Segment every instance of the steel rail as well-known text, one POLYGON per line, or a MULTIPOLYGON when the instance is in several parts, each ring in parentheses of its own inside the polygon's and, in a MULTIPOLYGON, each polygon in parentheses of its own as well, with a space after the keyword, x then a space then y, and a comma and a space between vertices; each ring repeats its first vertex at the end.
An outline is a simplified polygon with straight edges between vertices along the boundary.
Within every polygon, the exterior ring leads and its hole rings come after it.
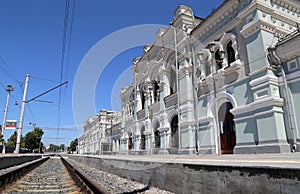
POLYGON ((40 165, 49 159, 51 157, 44 157, 46 158, 39 159, 33 162, 23 166, 2 174, 1 176, 0 174, 0 193, 5 186, 11 183, 16 181, 16 180, 20 178, 29 172, 33 169, 40 165))
POLYGON ((101 185, 97 182, 95 181, 84 173, 84 172, 70 164, 70 163, 61 156, 60 156, 62 160, 66 167, 79 177, 84 184, 94 193, 105 194, 109 194, 110 192, 108 191, 101 185))

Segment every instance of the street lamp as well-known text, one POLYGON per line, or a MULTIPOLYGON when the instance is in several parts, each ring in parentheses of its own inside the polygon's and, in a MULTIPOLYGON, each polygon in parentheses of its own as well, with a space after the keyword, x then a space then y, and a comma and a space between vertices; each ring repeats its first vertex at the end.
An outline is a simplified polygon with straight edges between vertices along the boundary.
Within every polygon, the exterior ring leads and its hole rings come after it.
POLYGON ((178 148, 180 151, 181 147, 181 124, 180 119, 181 121, 180 114, 180 101, 179 96, 180 98, 179 91, 179 73, 178 69, 179 69, 178 59, 177 42, 177 36, 176 29, 173 25, 173 23, 170 23, 170 27, 173 29, 174 43, 175 60, 176 76, 176 82, 177 98, 178 116, 178 148))
MULTIPOLYGON (((199 126, 198 115, 197 106, 198 108, 198 101, 196 89, 196 72, 195 68, 196 62, 195 51, 195 47, 194 47, 192 42, 188 35, 186 33, 186 38, 189 42, 191 49, 192 57, 192 82, 193 92, 194 104, 193 102, 194 108, 194 116, 196 121, 195 128, 195 148, 196 154, 199 154, 198 137, 199 126)), ((197 55, 200 61, 201 61, 203 57, 203 53, 198 53, 197 55)))
POLYGON ((3 136, 3 141, 2 143, 3 147, 2 152, 4 155, 5 151, 5 147, 4 134, 4 130, 6 126, 6 117, 8 108, 8 104, 10 95, 10 92, 14 90, 13 86, 11 85, 7 85, 5 89, 6 89, 7 93, 6 103, 4 112, 3 121, 1 133, 2 138, 3 136))
MULTIPOLYGON (((212 67, 211 65, 212 71, 213 86, 213 90, 215 105, 215 122, 216 126, 215 131, 215 140, 216 150, 216 154, 219 155, 221 154, 220 141, 220 133, 219 122, 218 113, 217 96, 215 76, 216 70, 214 59, 214 55, 216 50, 216 46, 215 43, 211 43, 207 45, 207 47, 209 50, 211 54, 211 58, 212 62, 211 61, 212 67)), ((220 58, 222 57, 221 55, 220 58)))

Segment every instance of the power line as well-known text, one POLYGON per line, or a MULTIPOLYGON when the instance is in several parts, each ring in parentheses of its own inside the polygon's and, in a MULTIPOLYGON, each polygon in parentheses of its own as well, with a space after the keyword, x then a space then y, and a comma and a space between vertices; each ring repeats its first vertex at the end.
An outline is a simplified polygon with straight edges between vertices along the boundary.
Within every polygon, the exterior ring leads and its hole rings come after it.
POLYGON ((42 78, 35 76, 30 75, 31 78, 33 78, 46 81, 57 83, 59 83, 59 81, 51 80, 46 78, 42 78))
MULTIPOLYGON (((68 75, 69 65, 70 54, 72 39, 72 34, 73 26, 75 11, 76 0, 74 0, 73 3, 72 9, 72 13, 70 25, 69 36, 69 40, 67 50, 67 59, 66 68, 65 77, 66 81, 68 79, 68 75)), ((67 84, 62 98, 63 99, 62 102, 61 107, 65 106, 64 105, 66 95, 67 91, 67 84)))
MULTIPOLYGON (((55 131, 58 129, 56 127, 52 127, 42 126, 38 126, 38 128, 42 128, 40 129, 45 130, 55 131)), ((71 131, 75 131, 78 129, 76 128, 71 128, 64 127, 60 128, 60 130, 71 131)), ((24 126, 23 129, 32 129, 32 126, 24 126)))
MULTIPOLYGON (((62 50, 61 57, 60 74, 60 81, 58 82, 62 83, 63 75, 64 63, 66 47, 67 35, 68 24, 69 12, 69 8, 70 0, 66 0, 65 9, 64 19, 63 36, 62 50)), ((60 120, 61 112, 61 96, 62 90, 63 89, 59 88, 59 93, 58 106, 58 110, 57 127, 57 139, 58 137, 59 131, 61 119, 60 120)))
POLYGON ((74 19, 75 11, 76 0, 74 0, 73 6, 72 9, 72 13, 70 26, 69 35, 69 41, 68 48, 67 59, 66 70, 66 74, 65 75, 67 81, 68 75, 68 71, 69 63, 70 53, 71 47, 72 37, 73 23, 74 19))
MULTIPOLYGON (((4 64, 6 68, 6 70, 8 72, 4 72, 3 70, 3 74, 4 73, 13 80, 19 85, 20 83, 16 77, 7 64, 4 59, 0 56, 0 60, 2 61, 2 64, 4 64), (8 76, 9 73, 12 77, 8 76)), ((5 68, 1 67, 4 69, 5 69, 5 68)))
MULTIPOLYGON (((19 104, 17 99, 14 97, 12 93, 11 92, 10 97, 15 101, 15 105, 21 110, 20 104, 19 104)), ((6 91, 6 88, 2 82, 0 82, 1 87, 6 91)), ((31 119, 28 118, 26 114, 25 115, 25 119, 29 122, 31 119)), ((30 116, 34 117, 33 114, 30 116)))

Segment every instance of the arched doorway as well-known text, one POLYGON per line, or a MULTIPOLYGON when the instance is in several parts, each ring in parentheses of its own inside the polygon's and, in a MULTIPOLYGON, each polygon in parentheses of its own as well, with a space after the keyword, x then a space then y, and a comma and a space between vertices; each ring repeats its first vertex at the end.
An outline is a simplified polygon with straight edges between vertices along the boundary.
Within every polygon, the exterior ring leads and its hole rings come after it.
POLYGON ((158 130, 159 126, 160 126, 158 122, 155 124, 154 131, 154 147, 156 148, 160 148, 160 131, 158 130))
POLYGON ((141 129, 141 137, 140 146, 140 150, 145 150, 146 140, 144 132, 145 132, 145 127, 144 125, 141 129))
POLYGON ((171 147, 176 148, 180 147, 179 146, 178 137, 178 115, 175 115, 171 121, 171 147))
POLYGON ((133 147, 133 143, 131 135, 130 136, 128 139, 128 150, 131 150, 133 147))
POLYGON ((233 150, 236 144, 236 137, 235 130, 234 117, 232 113, 230 111, 233 107, 231 103, 229 102, 225 102, 220 106, 218 114, 219 118, 220 126, 220 133, 221 149, 221 153, 224 154, 232 154, 233 152, 233 150))

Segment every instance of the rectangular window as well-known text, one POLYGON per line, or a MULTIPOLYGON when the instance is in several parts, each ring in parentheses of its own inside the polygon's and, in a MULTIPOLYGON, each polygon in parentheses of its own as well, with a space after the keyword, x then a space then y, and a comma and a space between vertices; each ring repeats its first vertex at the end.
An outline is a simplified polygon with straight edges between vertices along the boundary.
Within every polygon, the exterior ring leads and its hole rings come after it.
POLYGON ((298 64, 296 59, 294 59, 287 62, 287 67, 289 72, 292 71, 299 69, 298 68, 298 64))

